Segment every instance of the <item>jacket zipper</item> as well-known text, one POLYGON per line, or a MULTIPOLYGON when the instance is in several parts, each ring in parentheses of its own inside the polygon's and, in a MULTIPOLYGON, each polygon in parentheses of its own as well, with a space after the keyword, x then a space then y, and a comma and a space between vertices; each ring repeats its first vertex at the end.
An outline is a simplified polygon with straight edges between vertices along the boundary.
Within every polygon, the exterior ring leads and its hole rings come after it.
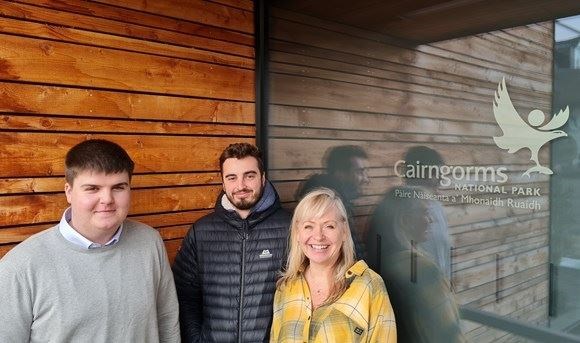
POLYGON ((241 266, 240 289, 240 297, 238 329, 238 342, 242 343, 242 325, 243 311, 244 289, 245 263, 246 244, 247 234, 247 224, 245 220, 243 225, 242 242, 242 257, 241 266))

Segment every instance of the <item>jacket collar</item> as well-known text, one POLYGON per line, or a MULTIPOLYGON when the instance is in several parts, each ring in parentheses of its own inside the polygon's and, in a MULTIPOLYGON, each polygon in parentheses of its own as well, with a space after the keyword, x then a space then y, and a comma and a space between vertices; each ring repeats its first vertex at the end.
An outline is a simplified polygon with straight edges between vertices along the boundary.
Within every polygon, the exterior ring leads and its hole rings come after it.
POLYGON ((271 181, 266 181, 263 193, 261 198, 251 210, 249 215, 245 220, 240 217, 223 191, 219 195, 216 201, 215 210, 216 214, 220 216, 224 220, 231 225, 237 228, 241 228, 245 226, 250 228, 253 227, 265 219, 278 209, 281 207, 279 197, 276 191, 270 182, 271 181))

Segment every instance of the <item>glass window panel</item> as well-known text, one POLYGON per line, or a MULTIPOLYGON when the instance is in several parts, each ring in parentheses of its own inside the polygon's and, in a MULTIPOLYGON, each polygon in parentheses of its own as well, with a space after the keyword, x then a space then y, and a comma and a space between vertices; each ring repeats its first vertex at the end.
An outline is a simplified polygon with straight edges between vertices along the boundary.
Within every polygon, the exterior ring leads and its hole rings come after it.
MULTIPOLYGON (((575 296, 580 285, 580 226, 576 208, 580 202, 580 146, 579 97, 580 18, 573 17, 486 32, 471 36, 417 45, 402 44, 379 34, 272 6, 270 10, 268 96, 268 174, 278 190, 285 207, 292 210, 303 193, 315 186, 335 187, 347 204, 358 253, 382 274, 394 300, 395 311, 406 306, 425 318, 414 332, 429 332, 431 324, 453 336, 454 308, 472 308, 558 332, 580 335, 580 297, 575 296), (438 319, 428 324, 429 313, 438 319), (410 303, 408 298, 421 299, 410 303)), ((529 342, 527 338, 464 320, 458 320, 459 331, 472 342, 529 342)))

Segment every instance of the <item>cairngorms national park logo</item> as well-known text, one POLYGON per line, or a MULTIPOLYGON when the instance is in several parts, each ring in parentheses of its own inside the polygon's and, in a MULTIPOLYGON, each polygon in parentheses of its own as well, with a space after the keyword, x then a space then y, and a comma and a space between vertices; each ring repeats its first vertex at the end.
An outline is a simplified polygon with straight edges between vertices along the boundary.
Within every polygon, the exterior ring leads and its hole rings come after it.
POLYGON ((528 114, 527 122, 523 120, 514 107, 507 90, 504 77, 498 87, 493 105, 493 113, 498 124, 503 132, 503 136, 493 138, 499 148, 508 150, 508 153, 514 153, 523 148, 528 148, 531 152, 530 160, 537 164, 527 170, 523 174, 529 177, 531 173, 554 174, 550 168, 540 165, 538 158, 538 153, 541 147, 550 141, 560 137, 568 136, 563 130, 556 130, 565 124, 569 118, 569 110, 568 106, 554 115, 548 123, 540 127, 546 119, 545 115, 541 110, 535 109, 528 114))
MULTIPOLYGON (((393 168, 395 175, 403 179, 423 179, 438 180, 441 187, 450 187, 441 192, 434 192, 427 190, 410 190, 403 188, 395 190, 395 197, 433 200, 445 203, 456 203, 472 205, 513 208, 540 211, 550 205, 546 201, 546 194, 542 194, 543 188, 538 183, 529 184, 515 181, 508 184, 508 166, 487 165, 443 164, 433 163, 416 158, 408 161, 404 159, 396 161, 393 168)), ((526 157, 529 149, 530 161, 535 162, 522 175, 530 177, 534 173, 548 175, 554 174, 551 169, 540 164, 539 152, 544 145, 558 138, 569 136, 566 132, 559 129, 568 122, 570 111, 568 106, 556 113, 548 121, 544 112, 538 109, 531 110, 525 119, 521 117, 511 101, 504 78, 496 89, 492 107, 495 119, 503 135, 493 137, 495 144, 501 149, 507 150, 507 153, 513 154, 523 149, 526 157)), ((574 129, 573 122, 570 129, 574 129)))

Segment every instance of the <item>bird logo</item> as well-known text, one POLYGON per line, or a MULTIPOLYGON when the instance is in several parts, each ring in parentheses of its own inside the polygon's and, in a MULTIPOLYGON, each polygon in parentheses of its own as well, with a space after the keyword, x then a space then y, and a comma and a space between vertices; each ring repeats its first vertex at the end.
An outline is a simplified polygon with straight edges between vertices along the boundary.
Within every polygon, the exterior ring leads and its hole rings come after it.
POLYGON ((503 78, 495 93, 495 100, 493 103, 493 110, 495 119, 503 132, 503 136, 493 138, 499 148, 508 150, 508 153, 514 153, 523 148, 528 148, 531 152, 530 160, 536 162, 535 166, 528 169, 522 174, 530 177, 530 174, 535 172, 549 175, 554 173, 550 168, 540 165, 538 158, 538 153, 541 147, 548 142, 557 138, 568 136, 563 130, 556 130, 565 124, 569 118, 569 110, 568 106, 554 115, 548 123, 540 127, 544 122, 546 118, 545 114, 541 110, 535 109, 528 114, 528 124, 523 120, 514 107, 507 90, 505 82, 505 78, 503 78))

